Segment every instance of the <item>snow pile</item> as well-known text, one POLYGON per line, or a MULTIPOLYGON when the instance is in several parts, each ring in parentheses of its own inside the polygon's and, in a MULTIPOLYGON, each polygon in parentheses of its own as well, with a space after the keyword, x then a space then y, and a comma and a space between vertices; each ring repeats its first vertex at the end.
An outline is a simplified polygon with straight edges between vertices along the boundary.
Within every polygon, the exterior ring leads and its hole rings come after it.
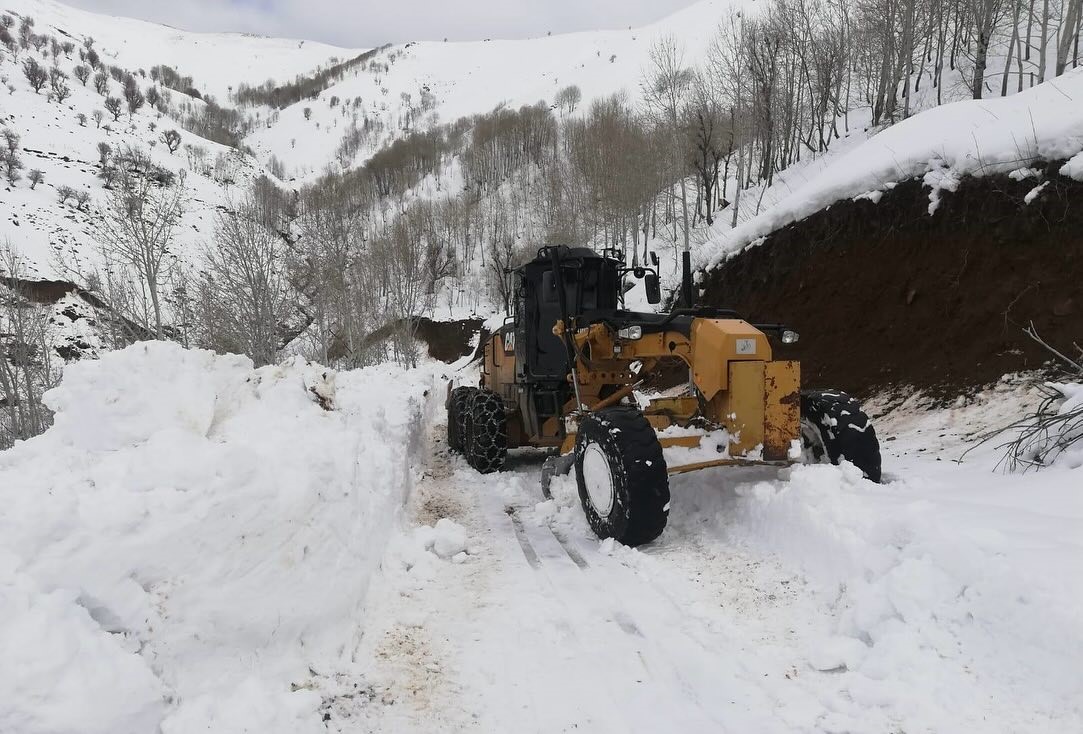
POLYGON ((806 663, 813 669, 851 674, 848 688, 856 704, 871 707, 908 703, 907 719, 934 730, 963 730, 966 722, 990 717, 1010 731, 1016 712, 998 706, 1025 691, 1036 715, 1083 725, 1083 672, 1077 664, 1083 654, 1083 633, 1077 621, 1083 616, 1083 557, 1078 537, 1071 534, 1083 513, 1070 472, 1054 472, 1020 496, 1012 482, 991 484, 985 472, 949 483, 917 480, 878 486, 863 480, 859 470, 847 465, 794 467, 789 481, 765 481, 738 486, 735 507, 726 509, 729 533, 798 565, 833 599, 835 625, 806 654, 806 663), (954 723, 940 718, 945 711, 955 712, 954 723), (981 498, 975 495, 976 484, 965 479, 981 481, 981 498))
POLYGON ((778 199, 733 229, 728 229, 729 219, 722 216, 708 239, 694 252, 696 267, 709 269, 744 247, 782 227, 809 216, 835 202, 884 189, 888 184, 921 177, 930 189, 930 215, 936 212, 941 191, 953 191, 962 177, 1011 172, 1036 162, 1070 159, 1059 173, 1078 179, 1083 173, 1083 69, 1078 69, 1010 97, 982 100, 968 100, 930 109, 901 122, 852 147, 844 146, 821 159, 815 166, 818 176, 790 177, 778 199))
POLYGON ((476 555, 479 551, 477 544, 471 541, 464 526, 449 518, 441 518, 433 526, 421 525, 413 529, 411 533, 405 534, 394 539, 388 555, 391 560, 409 573, 413 582, 423 584, 436 576, 442 563, 449 561, 456 564, 466 562, 471 555, 476 555))
POLYGON ((187 350, 170 343, 143 343, 68 367, 62 385, 46 395, 57 422, 46 434, 0 454, 0 658, 0 732, 146 732, 321 731, 318 694, 290 684, 349 662, 368 586, 411 482, 409 453, 421 430, 424 382, 387 367, 340 375, 301 361, 254 370, 247 358, 187 350))

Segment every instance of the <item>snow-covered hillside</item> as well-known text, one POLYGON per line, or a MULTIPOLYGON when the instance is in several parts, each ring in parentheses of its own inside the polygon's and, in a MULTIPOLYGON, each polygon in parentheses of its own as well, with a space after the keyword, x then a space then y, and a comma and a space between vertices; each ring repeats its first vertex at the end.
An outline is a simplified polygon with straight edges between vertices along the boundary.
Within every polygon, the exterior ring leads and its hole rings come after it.
POLYGON ((35 18, 37 32, 56 33, 81 45, 83 37, 94 37, 106 62, 136 71, 163 64, 174 67, 182 74, 193 77, 199 91, 213 95, 221 104, 227 101, 230 88, 240 82, 259 84, 270 78, 286 81, 298 74, 309 72, 333 58, 347 58, 361 52, 303 40, 276 39, 237 33, 195 33, 134 19, 91 13, 51 0, 2 0, 0 11, 35 18))
MULTIPOLYGON (((281 111, 270 125, 253 133, 248 142, 263 156, 277 155, 291 173, 308 178, 336 161, 335 152, 347 129, 348 115, 359 112, 381 120, 389 131, 382 143, 401 135, 404 129, 422 128, 437 121, 446 123, 489 111, 502 104, 512 109, 542 101, 552 104, 559 89, 573 84, 581 89, 580 113, 594 99, 622 91, 636 99, 652 45, 664 36, 680 40, 688 66, 703 60, 724 16, 752 3, 743 0, 702 0, 650 26, 626 30, 585 32, 517 41, 488 40, 471 42, 420 42, 391 47, 376 57, 366 70, 354 72, 319 95, 318 99, 301 101, 281 111), (421 103, 424 95, 432 98, 418 119, 410 120, 405 112, 421 103), (330 106, 331 98, 343 100, 342 106, 330 106), (362 100, 358 109, 348 106, 356 99, 362 100)), ((350 162, 356 165, 365 162, 363 154, 350 162)))

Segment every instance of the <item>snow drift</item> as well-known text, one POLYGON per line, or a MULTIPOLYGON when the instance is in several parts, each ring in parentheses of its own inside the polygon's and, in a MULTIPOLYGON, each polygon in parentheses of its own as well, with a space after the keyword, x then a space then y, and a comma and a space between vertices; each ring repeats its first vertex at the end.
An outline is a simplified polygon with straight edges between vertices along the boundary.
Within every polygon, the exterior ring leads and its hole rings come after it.
POLYGON ((323 731, 317 712, 320 695, 290 684, 350 662, 368 585, 412 481, 407 456, 423 425, 425 382, 388 367, 341 375, 301 361, 254 370, 248 358, 187 350, 170 343, 143 343, 68 368, 62 385, 45 397, 57 420, 47 433, 0 455, 0 658, 0 731, 36 732, 265 731, 323 731))
MULTIPOLYGON (((849 465, 794 467, 788 481, 761 481, 738 485, 718 518, 730 538, 773 553, 804 572, 820 588, 834 619, 804 654, 809 668, 844 676, 853 706, 865 711, 883 708, 882 731, 891 727, 889 708, 922 731, 964 731, 978 721, 992 722, 988 730, 1026 731, 1040 721, 1042 731, 1073 731, 1083 722, 1083 680, 1078 663, 1083 647, 1078 621, 1083 611, 1079 546, 1071 531, 1080 516, 1076 473, 1066 468, 1028 476, 1024 486, 1017 477, 990 476, 985 469, 948 471, 940 478, 893 479, 881 487, 862 480, 860 471, 849 465), (1011 703, 1022 695, 1027 704, 1011 703)), ((706 479, 694 478, 696 501, 711 504, 706 479)))

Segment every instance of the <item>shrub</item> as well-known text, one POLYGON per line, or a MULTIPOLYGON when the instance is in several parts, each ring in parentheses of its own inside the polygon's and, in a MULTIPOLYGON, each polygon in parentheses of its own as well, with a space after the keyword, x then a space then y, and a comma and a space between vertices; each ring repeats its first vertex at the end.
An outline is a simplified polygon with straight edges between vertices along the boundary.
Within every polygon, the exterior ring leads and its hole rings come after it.
POLYGON ((48 80, 48 74, 42 65, 34 58, 28 58, 23 61, 22 68, 25 76, 30 86, 34 89, 35 93, 39 93, 48 80))
POLYGON ((121 99, 111 96, 106 98, 105 103, 105 108, 113 117, 114 122, 118 121, 123 111, 121 99))

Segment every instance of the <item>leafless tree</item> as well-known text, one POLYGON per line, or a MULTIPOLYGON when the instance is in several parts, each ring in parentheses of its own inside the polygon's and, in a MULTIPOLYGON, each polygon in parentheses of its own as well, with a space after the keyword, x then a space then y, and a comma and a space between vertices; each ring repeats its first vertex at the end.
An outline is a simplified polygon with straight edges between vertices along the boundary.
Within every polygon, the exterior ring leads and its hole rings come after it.
POLYGON ((281 345, 282 327, 288 315, 292 292, 288 284, 285 257, 285 243, 278 233, 266 225, 259 205, 251 193, 240 204, 217 215, 214 242, 205 249, 206 272, 201 281, 198 301, 208 345, 223 351, 234 351, 246 354, 258 365, 273 363, 281 345))
POLYGON ((112 96, 106 98, 104 105, 106 109, 113 117, 114 122, 119 121, 119 118, 123 111, 122 103, 120 99, 112 96))
POLYGON ((582 98, 582 93, 580 89, 577 85, 569 85, 558 91, 554 99, 554 101, 560 110, 562 116, 570 114, 575 111, 582 98))
POLYGON ((3 169, 4 176, 10 185, 14 185, 21 177, 20 171, 25 167, 19 154, 20 136, 9 128, 4 128, 0 135, 3 139, 3 146, 0 150, 0 165, 3 169))
POLYGON ((52 422, 51 412, 41 403, 41 395, 58 382, 58 370, 54 362, 54 353, 48 337, 48 311, 32 302, 26 291, 22 261, 7 242, 0 250, 0 450, 9 448, 14 441, 28 439, 43 432, 52 422))
MULTIPOLYGON (((672 139, 672 149, 675 161, 684 161, 681 133, 681 120, 685 103, 693 81, 693 72, 685 66, 683 49, 674 37, 667 36, 657 40, 650 50, 648 67, 640 86, 648 109, 665 128, 672 139)), ((689 251, 691 226, 688 209, 687 181, 683 171, 678 171, 677 182, 679 187, 684 250, 689 251)))
POLYGON ((48 81, 48 73, 42 65, 34 58, 28 57, 23 61, 22 68, 25 77, 35 93, 39 93, 48 81))
POLYGON ((160 138, 167 147, 171 154, 175 153, 181 144, 181 135, 177 130, 173 129, 161 132, 160 138))
POLYGON ((126 77, 124 85, 124 95, 130 118, 140 109, 145 105, 146 99, 139 87, 137 81, 134 76, 130 75, 126 77))
POLYGON ((128 149, 118 167, 118 179, 107 200, 95 233, 105 256, 112 262, 130 268, 145 291, 149 306, 146 324, 159 339, 164 338, 162 304, 162 290, 169 265, 170 248, 174 232, 182 215, 185 193, 184 179, 173 183, 161 183, 164 179, 146 154, 138 150, 128 149))
POLYGON ((70 96, 71 90, 67 83, 67 75, 57 66, 53 66, 49 72, 49 82, 52 93, 57 102, 61 103, 70 96))

